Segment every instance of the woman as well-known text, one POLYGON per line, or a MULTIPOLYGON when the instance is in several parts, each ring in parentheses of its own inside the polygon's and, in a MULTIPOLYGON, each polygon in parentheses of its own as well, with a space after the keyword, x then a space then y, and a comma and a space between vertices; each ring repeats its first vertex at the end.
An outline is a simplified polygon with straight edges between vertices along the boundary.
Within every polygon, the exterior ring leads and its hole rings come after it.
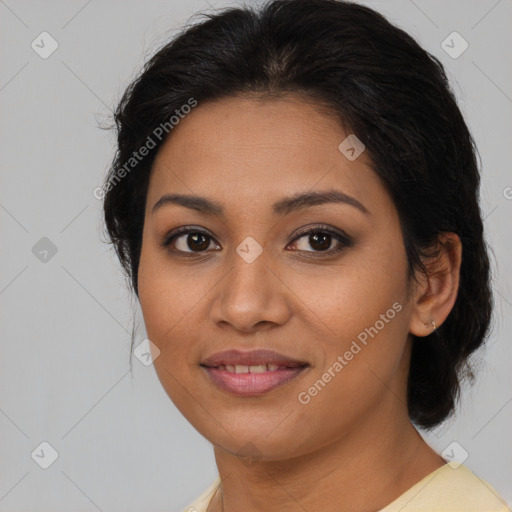
POLYGON ((450 90, 442 65, 406 34, 369 8, 335 0, 276 0, 259 9, 231 8, 187 29, 153 56, 125 93, 117 109, 118 150, 105 185, 104 210, 107 230, 141 305, 156 371, 166 392, 190 423, 213 444, 219 477, 187 510, 215 512, 292 510, 381 511, 509 511, 496 491, 462 464, 443 458, 422 439, 416 428, 434 428, 453 412, 468 357, 485 341, 491 318, 489 267, 478 200, 479 177, 473 140, 450 90))

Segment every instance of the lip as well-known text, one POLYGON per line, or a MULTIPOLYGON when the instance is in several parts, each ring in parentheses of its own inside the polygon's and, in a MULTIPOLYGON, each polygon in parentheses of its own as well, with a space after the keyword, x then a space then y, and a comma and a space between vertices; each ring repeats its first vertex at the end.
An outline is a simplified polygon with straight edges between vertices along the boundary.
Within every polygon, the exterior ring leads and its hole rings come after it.
POLYGON ((273 364, 294 368, 307 365, 307 362, 295 359, 271 350, 261 349, 257 349, 249 351, 243 351, 234 349, 216 353, 202 361, 201 365, 208 367, 218 367, 224 365, 243 365, 250 366, 254 365, 273 364))
POLYGON ((201 364, 202 369, 206 372, 213 383, 222 390, 238 396, 257 396, 271 391, 283 385, 302 374, 310 366, 306 362, 298 360, 270 350, 259 349, 250 351, 230 350, 217 353, 205 359, 201 364), (265 371, 261 373, 234 373, 225 369, 226 365, 231 366, 257 366, 266 364, 280 365, 280 368, 265 371))

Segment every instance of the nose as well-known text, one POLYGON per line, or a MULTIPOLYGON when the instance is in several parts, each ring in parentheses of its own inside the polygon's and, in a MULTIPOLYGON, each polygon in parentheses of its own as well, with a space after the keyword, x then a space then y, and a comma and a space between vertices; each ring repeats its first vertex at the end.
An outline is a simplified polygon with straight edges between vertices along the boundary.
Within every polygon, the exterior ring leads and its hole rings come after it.
POLYGON ((290 319, 292 312, 291 302, 293 295, 288 286, 271 266, 264 251, 255 260, 249 263, 237 254, 234 254, 232 266, 225 277, 215 289, 210 314, 211 321, 224 328, 228 325, 240 332, 250 333, 268 329, 274 326, 283 325, 290 319))

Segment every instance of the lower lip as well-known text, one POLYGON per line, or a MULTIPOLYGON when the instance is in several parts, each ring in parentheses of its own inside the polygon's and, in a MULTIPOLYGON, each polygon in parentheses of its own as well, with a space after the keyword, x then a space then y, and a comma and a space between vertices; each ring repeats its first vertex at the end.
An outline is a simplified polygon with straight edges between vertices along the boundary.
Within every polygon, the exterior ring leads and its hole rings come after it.
POLYGON ((266 393, 283 385, 296 377, 304 371, 308 366, 303 367, 282 369, 260 373, 242 373, 238 374, 217 368, 209 367, 201 367, 206 371, 213 382, 220 388, 234 394, 244 396, 254 396, 266 393))

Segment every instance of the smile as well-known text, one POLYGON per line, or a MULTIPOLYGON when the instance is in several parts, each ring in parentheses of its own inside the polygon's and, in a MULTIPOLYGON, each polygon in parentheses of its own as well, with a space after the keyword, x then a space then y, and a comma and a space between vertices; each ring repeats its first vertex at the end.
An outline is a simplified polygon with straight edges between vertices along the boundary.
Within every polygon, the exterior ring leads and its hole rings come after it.
POLYGON ((287 369, 287 366, 282 366, 275 364, 263 364, 261 365, 254 365, 250 366, 244 365, 222 365, 216 368, 220 370, 225 370, 231 373, 241 374, 248 373, 262 373, 271 371, 275 371, 281 369, 287 369))
POLYGON ((306 370, 307 366, 292 367, 293 368, 270 364, 264 365, 251 366, 239 365, 232 366, 228 365, 216 367, 201 367, 205 370, 213 384, 222 390, 235 395, 244 396, 255 396, 267 393, 281 386, 295 378, 306 370))
POLYGON ((230 350, 215 354, 203 360, 200 366, 206 373, 213 384, 220 389, 231 394, 242 396, 255 396, 267 393, 287 383, 301 374, 309 367, 308 363, 268 350, 260 349, 250 351, 230 350))

